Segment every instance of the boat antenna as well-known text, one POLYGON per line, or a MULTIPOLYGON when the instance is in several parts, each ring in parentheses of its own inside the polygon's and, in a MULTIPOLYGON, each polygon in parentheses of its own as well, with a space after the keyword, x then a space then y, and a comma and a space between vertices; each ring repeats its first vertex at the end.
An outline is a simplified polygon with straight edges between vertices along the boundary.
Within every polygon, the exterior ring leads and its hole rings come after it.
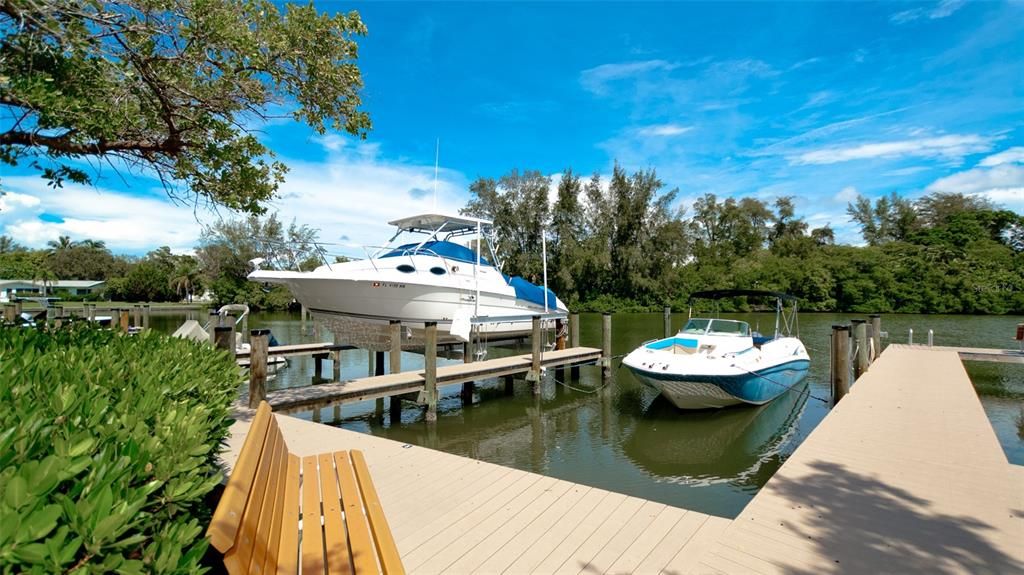
POLYGON ((438 175, 439 153, 439 137, 436 141, 435 154, 435 169, 434 173, 433 194, 433 209, 436 213, 437 207, 437 185, 438 175))

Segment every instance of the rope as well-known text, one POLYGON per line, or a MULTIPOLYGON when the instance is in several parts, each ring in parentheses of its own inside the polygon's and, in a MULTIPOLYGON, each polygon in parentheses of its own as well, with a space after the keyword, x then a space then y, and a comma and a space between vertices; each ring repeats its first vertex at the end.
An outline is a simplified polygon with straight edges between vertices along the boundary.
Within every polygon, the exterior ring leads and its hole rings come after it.
MULTIPOLYGON (((749 374, 762 378, 769 382, 791 391, 800 383, 789 386, 778 382, 764 375, 750 371, 743 367, 735 364, 731 366, 747 372, 749 374)), ((811 394, 809 386, 808 385, 807 391, 808 397, 812 398, 828 405, 829 400, 811 394)))

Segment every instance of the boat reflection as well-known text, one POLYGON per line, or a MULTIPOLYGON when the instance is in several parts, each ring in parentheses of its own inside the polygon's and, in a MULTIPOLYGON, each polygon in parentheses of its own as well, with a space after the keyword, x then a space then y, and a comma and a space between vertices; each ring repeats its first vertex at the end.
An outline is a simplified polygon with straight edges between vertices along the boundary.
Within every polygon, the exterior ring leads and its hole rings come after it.
POLYGON ((661 480, 690 484, 707 484, 724 482, 761 487, 781 463, 780 450, 796 430, 795 424, 805 407, 809 392, 806 381, 766 405, 752 409, 748 407, 682 413, 660 394, 655 398, 635 424, 622 445, 623 452, 636 466, 661 480))

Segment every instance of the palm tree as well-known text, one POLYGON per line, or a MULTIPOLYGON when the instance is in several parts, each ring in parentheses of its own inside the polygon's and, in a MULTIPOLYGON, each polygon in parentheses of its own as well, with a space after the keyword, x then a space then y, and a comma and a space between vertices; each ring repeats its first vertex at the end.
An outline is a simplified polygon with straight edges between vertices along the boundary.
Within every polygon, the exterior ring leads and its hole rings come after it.
POLYGON ((52 283, 58 279, 55 273, 47 267, 39 267, 35 272, 33 278, 33 283, 38 282, 42 284, 42 291, 41 295, 44 297, 48 296, 47 287, 52 285, 52 283))
POLYGON ((102 250, 106 249, 105 241, 101 240, 86 239, 76 243, 78 246, 93 249, 102 250))
POLYGON ((12 238, 6 235, 0 235, 0 254, 4 254, 17 251, 22 247, 15 242, 12 238))
POLYGON ((61 235, 57 240, 51 240, 46 243, 49 248, 49 252, 52 253, 65 250, 73 247, 77 244, 68 236, 61 235))
POLYGON ((191 303, 194 291, 199 281, 200 273, 197 262, 192 257, 179 262, 174 271, 170 280, 170 286, 180 298, 184 292, 187 302, 191 303))

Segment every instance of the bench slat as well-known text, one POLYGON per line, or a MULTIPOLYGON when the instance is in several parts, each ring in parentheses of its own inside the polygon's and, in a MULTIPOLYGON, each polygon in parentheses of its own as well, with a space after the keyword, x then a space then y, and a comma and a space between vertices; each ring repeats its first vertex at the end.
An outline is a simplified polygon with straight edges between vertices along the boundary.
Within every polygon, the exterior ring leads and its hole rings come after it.
POLYGON ((241 521, 241 527, 234 544, 224 557, 224 564, 231 575, 247 573, 253 554, 257 529, 261 521, 266 490, 270 481, 270 471, 272 466, 273 454, 279 444, 283 443, 283 439, 277 428, 276 420, 271 418, 267 430, 265 443, 261 451, 256 474, 241 521))
POLYGON ((317 573, 325 573, 323 539, 321 520, 320 499, 317 463, 317 456, 307 456, 302 459, 302 534, 301 540, 302 558, 302 569, 303 575, 311 575, 317 573))
POLYGON ((337 469, 342 498, 342 502, 352 553, 355 570, 361 573, 378 573, 376 553, 372 543, 368 524, 363 509, 363 502, 347 451, 340 451, 333 454, 337 469))
POLYGON ((375 542, 383 573, 387 575, 401 575, 405 573, 398 551, 386 519, 378 496, 372 481, 364 455, 361 450, 351 450, 351 457, 355 473, 362 495, 371 532, 375 542))
POLYGON ((207 531, 212 545, 221 553, 226 553, 234 544, 255 476, 269 424, 273 418, 268 404, 261 402, 247 434, 237 461, 233 469, 207 531))
MULTIPOLYGON (((301 463, 298 457, 289 453, 287 457, 287 472, 285 482, 283 515, 279 547, 275 558, 277 562, 276 568, 278 575, 297 575, 299 560, 299 511, 300 473, 301 463)), ((273 566, 267 569, 267 573, 273 573, 273 566)))
POLYGON ((353 568, 349 547, 342 515, 341 498, 339 491, 338 475, 335 470, 335 465, 330 453, 323 453, 318 456, 320 471, 320 484, 323 507, 324 525, 328 572, 332 575, 336 574, 353 574, 353 568))
POLYGON ((264 496, 259 521, 254 538, 254 546, 248 572, 252 574, 259 574, 264 573, 264 567, 269 550, 273 544, 276 548, 276 541, 272 543, 272 533, 276 526, 280 526, 283 507, 283 501, 280 492, 284 482, 284 473, 286 469, 286 446, 278 428, 271 430, 273 445, 273 450, 271 454, 268 483, 264 496), (284 469, 281 462, 285 462, 284 469))

